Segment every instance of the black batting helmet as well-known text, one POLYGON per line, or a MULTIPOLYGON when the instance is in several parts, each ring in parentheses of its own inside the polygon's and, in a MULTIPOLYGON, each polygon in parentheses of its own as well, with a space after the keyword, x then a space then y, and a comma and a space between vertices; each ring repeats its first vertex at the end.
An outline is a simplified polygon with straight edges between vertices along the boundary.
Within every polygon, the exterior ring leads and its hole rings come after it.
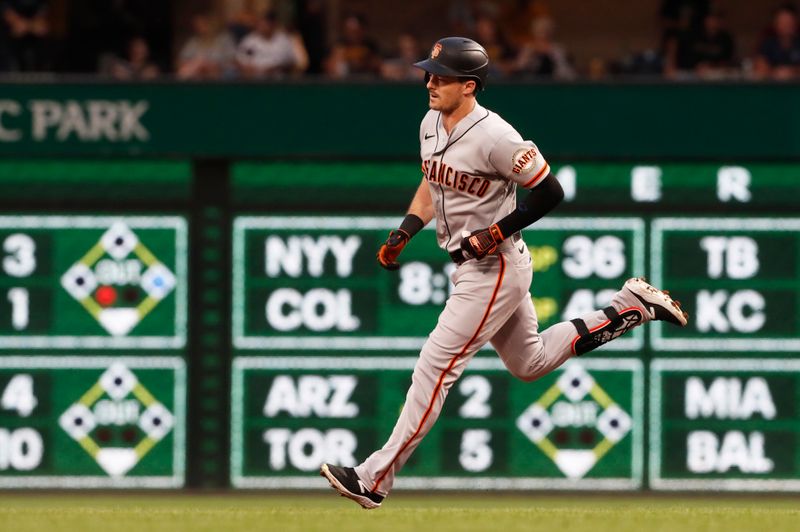
POLYGON ((429 74, 435 74, 441 76, 451 76, 476 80, 479 90, 483 90, 489 67, 489 59, 486 50, 478 43, 468 38, 460 37, 447 37, 439 40, 435 43, 428 58, 413 65, 422 69, 429 74))

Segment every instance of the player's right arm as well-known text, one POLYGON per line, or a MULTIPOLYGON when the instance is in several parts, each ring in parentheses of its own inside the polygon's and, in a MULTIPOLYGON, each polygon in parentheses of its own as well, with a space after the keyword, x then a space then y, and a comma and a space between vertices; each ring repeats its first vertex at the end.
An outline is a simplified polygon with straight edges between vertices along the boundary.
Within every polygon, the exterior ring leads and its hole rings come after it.
POLYGON ((423 222, 423 226, 430 222, 434 217, 434 212, 432 200, 430 193, 430 188, 424 176, 414 196, 407 212, 407 216, 412 215, 416 216, 423 222))
POLYGON ((399 268, 397 258, 410 239, 435 217, 429 186, 424 178, 423 178, 409 206, 406 216, 398 229, 390 232, 389 236, 386 241, 380 248, 377 254, 377 260, 382 267, 389 270, 395 270, 399 268))

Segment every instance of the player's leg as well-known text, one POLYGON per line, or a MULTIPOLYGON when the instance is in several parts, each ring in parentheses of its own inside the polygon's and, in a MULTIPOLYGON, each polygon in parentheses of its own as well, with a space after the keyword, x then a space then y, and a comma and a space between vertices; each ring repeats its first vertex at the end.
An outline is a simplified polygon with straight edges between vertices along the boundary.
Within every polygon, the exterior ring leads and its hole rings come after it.
POLYGON ((663 320, 681 326, 686 324, 686 313, 681 310, 679 303, 672 300, 667 293, 653 287, 640 277, 627 280, 622 289, 613 296, 610 306, 569 321, 558 323, 539 333, 535 310, 530 300, 520 305, 508 321, 490 341, 512 374, 524 380, 534 380, 560 366, 572 356, 584 354, 618 337, 637 326, 652 320, 663 320))
POLYGON ((399 418, 387 443, 355 469, 357 493, 349 493, 338 488, 328 473, 322 472, 341 493, 367 507, 375 507, 374 502, 362 504, 367 492, 382 499, 390 490, 397 474, 438 418, 449 390, 460 376, 474 353, 489 340, 514 311, 527 287, 514 268, 507 268, 507 259, 496 256, 480 262, 470 262, 459 267, 454 278, 455 286, 435 328, 424 345, 412 375, 412 382, 399 418))
POLYGON ((412 376, 412 384, 407 394, 406 402, 391 436, 385 446, 367 459, 356 471, 378 493, 388 492, 397 473, 433 425, 439 415, 448 391, 460 376, 474 353, 489 340, 514 311, 527 286, 505 256, 496 256, 480 262, 470 262, 461 266, 456 272, 454 290, 439 318, 437 325, 423 347, 412 376))

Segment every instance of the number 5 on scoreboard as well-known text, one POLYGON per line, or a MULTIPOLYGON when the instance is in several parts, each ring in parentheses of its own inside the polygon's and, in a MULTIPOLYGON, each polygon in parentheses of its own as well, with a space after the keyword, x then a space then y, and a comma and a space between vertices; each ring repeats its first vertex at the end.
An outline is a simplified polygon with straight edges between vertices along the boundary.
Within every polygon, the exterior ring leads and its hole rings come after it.
POLYGON ((0 400, 0 405, 5 410, 16 410, 20 416, 25 417, 29 416, 37 405, 38 402, 34 394, 33 379, 31 375, 25 374, 17 374, 12 377, 6 386, 0 400))

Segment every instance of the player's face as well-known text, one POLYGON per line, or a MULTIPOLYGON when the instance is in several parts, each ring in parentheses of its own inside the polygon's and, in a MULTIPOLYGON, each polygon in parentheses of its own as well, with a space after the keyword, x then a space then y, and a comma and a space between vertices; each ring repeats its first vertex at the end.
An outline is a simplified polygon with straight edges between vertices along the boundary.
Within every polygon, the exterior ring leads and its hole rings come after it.
POLYGON ((426 84, 429 94, 429 107, 434 110, 440 111, 446 114, 452 112, 462 105, 469 90, 467 87, 468 82, 460 81, 457 77, 441 76, 431 74, 426 84))

